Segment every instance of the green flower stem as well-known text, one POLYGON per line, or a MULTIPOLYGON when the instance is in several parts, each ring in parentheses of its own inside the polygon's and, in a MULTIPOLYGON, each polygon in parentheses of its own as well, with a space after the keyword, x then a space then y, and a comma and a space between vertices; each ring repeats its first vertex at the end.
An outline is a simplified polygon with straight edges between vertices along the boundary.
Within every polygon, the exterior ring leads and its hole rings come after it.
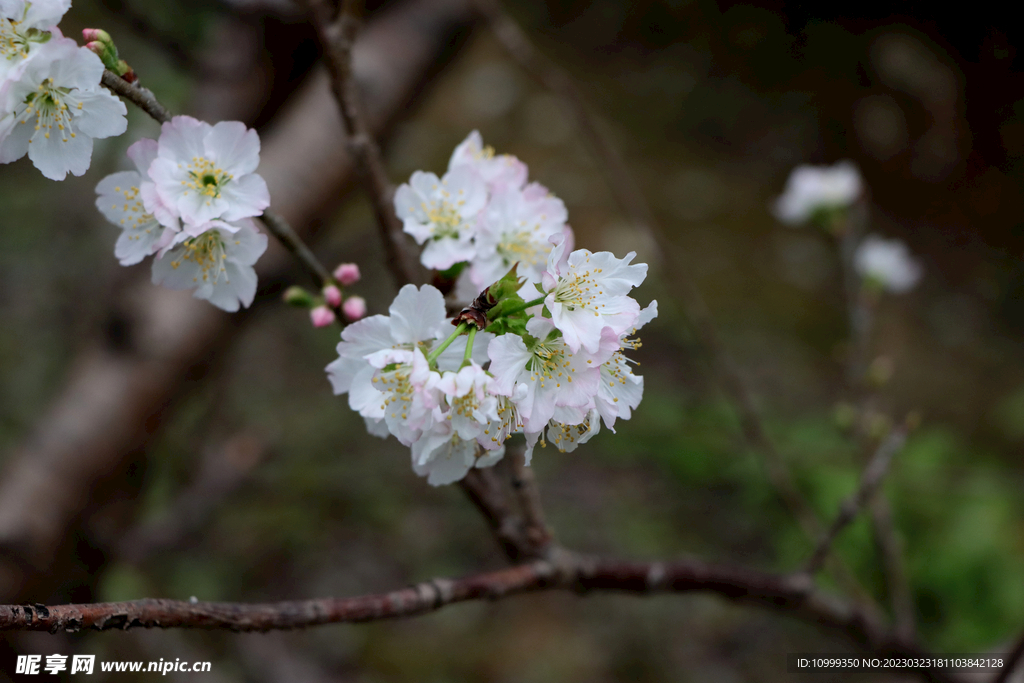
POLYGON ((516 314, 536 305, 542 304, 546 297, 546 295, 506 310, 500 311, 497 317, 505 317, 516 314))
POLYGON ((464 367, 470 364, 475 337, 478 329, 475 325, 469 327, 468 337, 464 354, 464 359, 462 365, 464 367))
POLYGON ((460 323, 457 327, 455 331, 436 348, 431 351, 427 357, 428 362, 432 367, 438 356, 453 343, 455 339, 466 331, 470 326, 466 323, 460 323))

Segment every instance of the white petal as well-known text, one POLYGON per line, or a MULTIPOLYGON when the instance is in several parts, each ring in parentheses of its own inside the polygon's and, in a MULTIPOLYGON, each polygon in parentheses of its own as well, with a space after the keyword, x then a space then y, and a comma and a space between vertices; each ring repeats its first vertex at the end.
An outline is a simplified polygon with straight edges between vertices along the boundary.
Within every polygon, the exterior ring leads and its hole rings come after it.
POLYGON ((225 121, 215 124, 205 137, 205 147, 207 159, 215 160, 225 172, 238 176, 253 173, 259 164, 260 142, 257 132, 246 127, 243 123, 236 121, 225 121))

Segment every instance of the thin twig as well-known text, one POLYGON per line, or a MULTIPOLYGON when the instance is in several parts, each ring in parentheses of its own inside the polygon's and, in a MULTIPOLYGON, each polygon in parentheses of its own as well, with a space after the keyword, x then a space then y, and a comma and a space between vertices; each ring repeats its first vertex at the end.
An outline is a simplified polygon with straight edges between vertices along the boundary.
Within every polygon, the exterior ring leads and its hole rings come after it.
POLYGON ((892 607, 896 633, 908 640, 916 639, 916 621, 913 597, 904 561, 904 550, 902 541, 896 531, 888 499, 883 495, 877 495, 870 501, 872 528, 876 545, 881 556, 883 576, 892 607))
POLYGON ((352 71, 352 48, 358 23, 351 0, 345 0, 338 12, 325 0, 305 0, 313 25, 317 32, 331 79, 332 89, 341 114, 349 148, 361 170, 382 238, 387 266, 399 285, 423 280, 418 263, 408 252, 402 225, 393 208, 394 189, 388 178, 379 147, 365 125, 357 86, 352 71))
POLYGON ((839 512, 827 532, 823 535, 804 568, 805 573, 812 575, 821 569, 836 538, 856 517, 864 506, 874 495, 883 481, 893 457, 904 445, 907 435, 905 427, 898 427, 892 431, 878 447, 872 459, 862 473, 860 484, 856 493, 841 504, 839 512))
POLYGON ((265 210, 260 219, 269 231, 299 262, 310 276, 319 289, 333 283, 332 276, 309 248, 282 217, 270 210, 265 210))
POLYGON ((170 122, 172 117, 168 110, 159 102, 151 91, 137 84, 131 84, 126 81, 116 74, 108 70, 104 70, 101 81, 102 85, 118 95, 130 101, 158 122, 162 124, 170 122))
POLYGON ((509 449, 505 459, 509 473, 509 479, 523 515, 524 532, 527 540, 534 549, 536 557, 545 557, 554 540, 551 531, 546 522, 539 491, 533 469, 525 464, 525 455, 522 448, 509 449))

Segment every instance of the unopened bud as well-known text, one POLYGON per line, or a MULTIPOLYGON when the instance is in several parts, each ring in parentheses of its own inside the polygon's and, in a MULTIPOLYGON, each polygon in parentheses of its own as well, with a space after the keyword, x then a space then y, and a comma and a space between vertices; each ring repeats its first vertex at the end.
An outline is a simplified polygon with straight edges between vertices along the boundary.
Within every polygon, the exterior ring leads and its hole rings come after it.
POLYGON ((319 328, 329 326, 335 322, 336 317, 333 311, 325 306, 321 305, 314 308, 310 311, 310 316, 313 326, 319 328))
POLYGON ((88 42, 98 41, 108 43, 112 42, 111 36, 108 33, 101 29, 85 28, 82 32, 84 40, 88 42))
POLYGON ((329 285, 323 288, 322 293, 328 306, 336 308, 342 304, 342 294, 340 289, 334 285, 329 285))
POLYGON ((303 288, 298 286, 291 286, 283 294, 283 301, 289 305, 302 308, 310 308, 314 303, 312 295, 303 288))
POLYGON ((356 296, 348 298, 344 303, 342 309, 346 318, 351 322, 358 320, 366 316, 367 310, 367 306, 365 301, 362 297, 356 296))
POLYGON ((117 48, 109 34, 101 29, 84 29, 82 33, 88 49, 99 56, 105 68, 113 72, 129 82, 133 82, 137 79, 130 66, 123 60, 119 59, 117 48))
POLYGON ((353 263, 346 263, 338 266, 332 275, 345 287, 360 281, 361 275, 358 265, 353 263))

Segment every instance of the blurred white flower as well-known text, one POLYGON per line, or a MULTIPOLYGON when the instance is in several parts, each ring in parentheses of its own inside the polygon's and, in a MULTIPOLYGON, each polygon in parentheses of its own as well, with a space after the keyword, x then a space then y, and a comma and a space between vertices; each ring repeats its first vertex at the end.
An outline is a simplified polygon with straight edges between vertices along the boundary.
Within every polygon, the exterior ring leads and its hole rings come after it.
POLYGON ((802 165, 797 167, 788 178, 783 194, 776 200, 772 208, 773 213, 778 220, 789 225, 797 225, 805 223, 818 211, 823 210, 844 209, 854 203, 862 193, 863 184, 859 171, 852 161, 841 161, 832 166, 818 166, 802 165))
POLYGON ((905 244, 897 239, 887 240, 876 235, 870 235, 858 246, 854 259, 854 267, 862 277, 894 293, 902 293, 910 290, 917 284, 923 273, 922 267, 910 254, 905 244))

